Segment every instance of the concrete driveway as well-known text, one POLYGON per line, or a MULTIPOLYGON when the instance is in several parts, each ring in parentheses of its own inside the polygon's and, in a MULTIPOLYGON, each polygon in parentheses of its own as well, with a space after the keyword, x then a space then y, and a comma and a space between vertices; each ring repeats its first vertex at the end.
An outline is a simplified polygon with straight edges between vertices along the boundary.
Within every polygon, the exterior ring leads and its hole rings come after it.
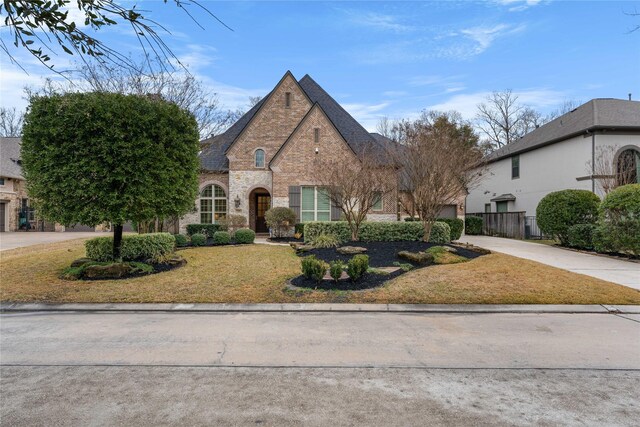
POLYGON ((39 313, 2 314, 0 325, 0 417, 3 425, 205 425, 318 426, 389 425, 478 426, 583 425, 633 426, 640 417, 640 315, 590 314, 456 314, 346 313, 39 313))
POLYGON ((512 239, 484 236, 465 236, 461 237, 460 241, 470 243, 493 251, 531 260, 569 271, 594 277, 640 290, 640 263, 587 254, 542 244, 528 242, 512 239))
POLYGON ((97 232, 4 232, 0 234, 0 251, 35 245, 41 244, 52 243, 80 238, 95 237, 109 235, 109 233, 97 232))

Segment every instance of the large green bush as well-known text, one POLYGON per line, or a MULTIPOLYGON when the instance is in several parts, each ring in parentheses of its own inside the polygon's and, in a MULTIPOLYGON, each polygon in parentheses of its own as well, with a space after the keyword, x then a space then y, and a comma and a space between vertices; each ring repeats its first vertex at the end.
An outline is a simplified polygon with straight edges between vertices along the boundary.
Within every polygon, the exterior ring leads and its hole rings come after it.
POLYGON ((292 209, 285 207, 275 207, 268 210, 265 214, 265 221, 272 232, 274 237, 285 237, 289 232, 292 227, 294 227, 296 220, 296 214, 292 209))
POLYGON ((598 208, 600 201, 597 195, 587 190, 578 190, 570 189, 550 193, 541 199, 537 207, 536 212, 537 225, 544 234, 558 238, 563 246, 569 245, 568 230, 572 225, 581 224, 593 224, 597 221, 598 213, 598 208))
POLYGON ((465 234, 472 235, 481 235, 483 227, 483 218, 479 216, 466 216, 465 221, 465 234))
POLYGON ((199 233, 194 233, 191 237, 191 244, 196 247, 205 245, 207 240, 207 236, 205 234, 199 233))
POLYGON ((569 246, 574 248, 590 250, 593 249, 593 235, 597 225, 591 224, 576 224, 568 227, 568 236, 569 246))
POLYGON ((431 231, 429 239, 429 243, 443 244, 451 242, 451 230, 448 224, 440 221, 436 221, 433 225, 431 231))
POLYGON ((234 239, 237 244, 250 244, 254 242, 256 235, 254 231, 250 229, 245 228, 241 228, 236 231, 234 235, 234 239))
MULTIPOLYGON (((417 241, 422 240, 424 234, 421 222, 395 222, 365 222, 361 224, 359 235, 361 241, 417 241)), ((311 242, 318 236, 322 234, 329 234, 334 236, 341 242, 345 242, 351 240, 351 233, 347 221, 324 221, 322 222, 306 222, 304 228, 304 239, 307 243, 311 242)))
MULTIPOLYGON (((157 260, 174 252, 175 248, 175 240, 174 236, 168 233, 151 233, 153 234, 131 235, 127 235, 123 236, 121 251, 121 256, 124 261, 144 260, 148 259, 157 260)), ((89 240, 85 242, 86 256, 94 261, 105 262, 109 262, 114 261, 112 248, 113 246, 113 237, 97 237, 89 240)))
POLYGON ((230 243, 231 239, 230 234, 226 231, 216 231, 212 237, 212 241, 214 245, 226 245, 230 243))
POLYGON ((188 224, 186 229, 189 236, 191 236, 194 234, 203 234, 210 238, 212 238, 215 232, 220 231, 221 227, 219 224, 188 224))
POLYGON ((640 257, 640 184, 631 184, 616 188, 605 197, 599 209, 600 225, 596 234, 596 249, 601 251, 627 253, 640 257))
POLYGON ((450 236, 451 240, 459 240, 462 234, 464 226, 464 220, 457 218, 440 218, 436 221, 443 222, 449 225, 450 229, 450 236))

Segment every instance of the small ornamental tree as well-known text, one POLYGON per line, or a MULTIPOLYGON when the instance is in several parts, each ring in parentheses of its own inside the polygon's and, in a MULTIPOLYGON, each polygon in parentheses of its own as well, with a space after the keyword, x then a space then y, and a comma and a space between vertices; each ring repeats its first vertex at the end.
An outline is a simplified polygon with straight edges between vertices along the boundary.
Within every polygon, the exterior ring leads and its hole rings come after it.
POLYGON ((32 97, 25 119, 22 144, 22 165, 29 193, 41 215, 46 219, 68 225, 78 223, 93 226, 102 223, 111 223, 114 232, 113 255, 115 260, 121 259, 121 247, 123 224, 129 221, 140 223, 158 217, 180 216, 191 210, 197 194, 198 178, 198 128, 193 115, 157 97, 105 93, 72 93, 63 95, 38 96, 32 97))

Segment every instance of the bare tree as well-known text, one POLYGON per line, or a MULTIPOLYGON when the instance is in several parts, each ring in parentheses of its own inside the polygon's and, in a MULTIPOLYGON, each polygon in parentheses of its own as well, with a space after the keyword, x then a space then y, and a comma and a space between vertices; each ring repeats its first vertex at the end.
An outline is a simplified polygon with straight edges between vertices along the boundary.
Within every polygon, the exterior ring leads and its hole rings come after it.
POLYGON ((547 122, 547 119, 538 111, 530 107, 526 106, 522 108, 522 109, 520 114, 521 118, 517 132, 518 135, 523 136, 541 126, 547 122))
POLYGON ((493 145, 499 148, 515 141, 522 136, 522 129, 523 111, 524 107, 517 102, 518 96, 514 94, 511 89, 500 92, 495 91, 487 97, 486 102, 480 103, 477 107, 478 111, 476 116, 478 123, 478 127, 493 145))
POLYGON ((250 96, 249 99, 248 105, 248 109, 251 109, 261 101, 263 97, 261 96, 250 96))
POLYGON ((349 226, 351 233, 351 239, 356 242, 359 238, 359 232, 361 225, 372 210, 375 204, 397 188, 397 169, 394 164, 384 160, 385 150, 372 150, 365 150, 355 158, 344 156, 337 161, 333 159, 324 159, 316 160, 313 171, 314 178, 318 185, 322 187, 333 205, 339 207, 349 226))
POLYGON ((203 83, 192 75, 181 70, 169 70, 154 72, 156 67, 148 65, 148 61, 136 62, 130 59, 131 67, 116 67, 94 61, 79 65, 77 69, 69 73, 70 81, 62 81, 58 82, 48 79, 43 86, 35 90, 31 88, 26 88, 27 98, 36 95, 49 95, 57 92, 90 91, 145 95, 157 95, 191 112, 198 123, 201 138, 217 135, 222 132, 242 115, 242 112, 223 108, 216 93, 206 87, 203 83))
POLYGON ((582 102, 574 100, 565 100, 559 107, 551 112, 545 116, 544 121, 545 123, 553 120, 576 109, 576 108, 582 104, 582 102))
POLYGON ((444 206, 456 203, 462 195, 477 182, 482 172, 481 158, 483 154, 478 144, 478 137, 474 132, 471 124, 462 120, 457 113, 424 112, 420 118, 414 121, 403 121, 399 125, 400 144, 392 150, 391 154, 400 168, 408 202, 423 224, 424 230, 424 242, 429 240, 431 229, 444 206))
POLYGON ((637 164, 636 154, 635 150, 626 150, 616 156, 619 146, 598 146, 594 154, 594 161, 588 161, 586 165, 588 173, 593 177, 604 194, 608 194, 612 190, 620 186, 630 184, 636 182, 637 164))
POLYGON ((19 111, 14 107, 10 108, 6 107, 0 107, 0 136, 5 137, 17 137, 21 136, 24 116, 23 112, 19 111))

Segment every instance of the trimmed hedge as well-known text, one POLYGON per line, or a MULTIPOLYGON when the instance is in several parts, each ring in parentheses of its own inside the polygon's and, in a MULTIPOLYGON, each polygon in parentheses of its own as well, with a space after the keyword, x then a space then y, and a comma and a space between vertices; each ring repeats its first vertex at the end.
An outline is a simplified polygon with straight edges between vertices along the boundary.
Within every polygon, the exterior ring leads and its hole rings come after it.
POLYGON ((254 231, 250 229, 246 228, 240 228, 235 232, 234 237, 236 243, 241 244, 250 244, 254 242, 256 235, 254 231))
MULTIPOLYGON (((422 239, 424 234, 421 222, 397 222, 363 222, 360 228, 359 235, 360 241, 418 241, 422 239)), ((309 243, 315 240, 316 237, 322 234, 329 234, 333 235, 341 242, 348 242, 351 238, 351 233, 347 221, 326 221, 322 222, 306 222, 304 228, 304 239, 305 243, 309 243)))
POLYGON ((472 235, 481 235, 483 227, 483 221, 482 217, 476 216, 467 216, 465 219, 465 234, 472 235))
POLYGON ((568 228, 577 224, 595 224, 598 216, 598 207, 600 203, 598 196, 587 190, 581 190, 570 189, 553 192, 548 194, 539 202, 536 211, 536 216, 537 224, 542 232, 546 235, 557 237, 564 246, 569 245, 568 228))
POLYGON ((303 235, 304 233, 304 227, 305 223, 296 223, 294 227, 294 233, 296 234, 300 233, 299 234, 303 235))
POLYGON ((174 236, 177 248, 178 247, 183 247, 188 245, 189 241, 188 237, 182 234, 175 234, 174 236))
MULTIPOLYGON (((174 252, 176 243, 175 237, 169 233, 150 233, 152 234, 130 235, 123 236, 121 253, 123 261, 130 261, 151 259, 156 260, 174 252)), ((85 242, 86 256, 94 261, 103 262, 109 262, 113 261, 113 237, 97 237, 89 240, 85 242)))
POLYGON ((609 252, 630 253, 636 256, 640 256, 640 184, 631 184, 616 188, 605 197, 599 209, 600 223, 594 244, 597 251, 609 252))
POLYGON ((226 231, 216 231, 212 237, 212 241, 214 245, 226 245, 230 243, 231 239, 230 234, 226 231))
POLYGON ((212 238, 215 232, 220 231, 221 227, 220 224, 189 224, 186 228, 188 236, 191 236, 195 234, 203 234, 208 237, 212 238))
POLYGON ((450 236, 451 240, 459 240, 462 234, 464 227, 464 220, 457 218, 439 218, 437 221, 445 223, 449 225, 450 229, 450 236))
POLYGON ((573 248, 589 250, 593 249, 593 238, 596 227, 596 225, 592 224, 576 224, 568 227, 568 236, 569 246, 573 247, 573 248))
POLYGON ((191 244, 194 246, 203 246, 206 244, 207 236, 204 234, 200 233, 196 233, 192 235, 191 236, 191 244))
POLYGON ((430 243, 442 244, 451 243, 451 230, 448 224, 444 222, 436 221, 432 226, 429 238, 430 243))

